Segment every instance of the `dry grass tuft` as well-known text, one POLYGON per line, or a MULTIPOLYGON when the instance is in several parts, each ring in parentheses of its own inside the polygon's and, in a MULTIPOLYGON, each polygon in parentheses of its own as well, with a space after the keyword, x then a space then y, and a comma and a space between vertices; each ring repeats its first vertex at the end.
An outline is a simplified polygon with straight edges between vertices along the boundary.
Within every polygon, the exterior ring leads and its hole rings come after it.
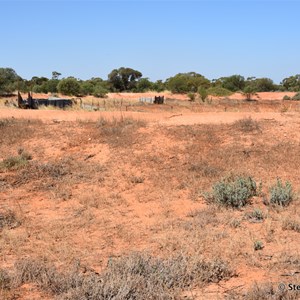
POLYGON ((235 121, 232 126, 235 129, 245 133, 254 132, 260 131, 261 129, 260 123, 254 120, 250 117, 247 118, 245 118, 235 121))
POLYGON ((21 225, 21 220, 18 219, 16 215, 13 211, 8 211, 4 212, 0 212, 0 230, 5 227, 9 228, 10 229, 15 228, 21 225))
POLYGON ((80 271, 80 264, 75 266, 66 273, 58 272, 54 266, 40 260, 23 259, 15 264, 15 272, 7 282, 11 282, 12 285, 16 287, 26 283, 35 283, 40 288, 63 300, 72 299, 90 300, 105 299, 173 299, 178 296, 180 292, 186 288, 223 280, 228 279, 236 274, 231 269, 224 261, 217 259, 211 261, 207 261, 198 256, 192 257, 181 255, 176 256, 166 259, 155 258, 146 254, 134 253, 129 256, 117 259, 109 259, 107 269, 100 274, 91 271, 85 274, 80 271))

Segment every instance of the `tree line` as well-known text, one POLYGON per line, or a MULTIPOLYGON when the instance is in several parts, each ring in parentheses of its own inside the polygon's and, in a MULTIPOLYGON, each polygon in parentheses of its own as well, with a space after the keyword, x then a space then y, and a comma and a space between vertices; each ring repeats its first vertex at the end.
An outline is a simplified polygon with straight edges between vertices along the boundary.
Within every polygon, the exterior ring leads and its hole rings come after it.
POLYGON ((143 76, 140 71, 129 68, 121 67, 110 72, 106 80, 99 77, 94 77, 88 80, 81 80, 74 77, 60 78, 62 74, 53 70, 51 78, 34 76, 29 80, 24 79, 20 76, 11 68, 0 68, 0 95, 10 95, 17 91, 26 92, 31 91, 37 93, 59 93, 71 96, 81 96, 92 95, 96 97, 103 97, 110 92, 142 92, 153 91, 160 92, 168 90, 174 93, 185 93, 191 95, 194 93, 206 93, 211 95, 222 96, 229 95, 234 92, 253 93, 258 92, 281 91, 287 91, 300 92, 300 74, 294 75, 283 79, 279 84, 275 84, 272 79, 268 78, 245 77, 240 75, 234 75, 211 80, 200 74, 195 72, 179 73, 165 80, 150 81, 149 78, 143 76))

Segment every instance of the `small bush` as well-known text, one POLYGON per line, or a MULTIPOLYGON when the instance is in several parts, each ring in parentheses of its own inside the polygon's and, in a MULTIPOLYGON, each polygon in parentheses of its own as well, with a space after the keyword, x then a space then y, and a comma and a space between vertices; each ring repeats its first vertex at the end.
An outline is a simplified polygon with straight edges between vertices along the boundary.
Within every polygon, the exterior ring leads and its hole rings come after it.
POLYGON ((205 102, 208 97, 208 94, 207 89, 206 89, 203 87, 199 87, 198 92, 200 98, 202 102, 205 102))
POLYGON ((286 95, 283 97, 283 100, 291 100, 291 97, 290 97, 286 95))
POLYGON ((196 94, 194 93, 188 93, 187 95, 190 101, 194 102, 196 98, 196 94))
POLYGON ((15 170, 19 169, 25 166, 28 162, 28 160, 21 156, 14 156, 3 160, 0 164, 0 169, 15 170))
POLYGON ((262 211, 261 210, 256 208, 257 209, 255 209, 251 212, 247 214, 248 219, 252 222, 261 222, 263 221, 265 217, 262 211))
POLYGON ((13 156, 3 160, 0 164, 0 169, 16 170, 21 168, 25 166, 28 162, 28 161, 32 159, 32 158, 31 154, 30 154, 23 149, 21 147, 18 151, 19 156, 13 156))
POLYGON ((292 99, 293 100, 300 100, 300 92, 299 92, 293 96, 292 99))
POLYGON ((143 178, 145 177, 137 176, 132 176, 130 180, 132 184, 133 183, 134 184, 138 184, 143 183, 145 179, 143 178))
POLYGON ((258 122, 254 120, 250 117, 246 118, 244 118, 236 121, 233 123, 233 127, 243 132, 249 132, 256 131, 260 130, 260 127, 258 122))
POLYGON ((257 240, 257 241, 254 242, 254 249, 255 251, 260 250, 262 250, 264 247, 262 241, 257 240))
POLYGON ((10 289, 11 285, 11 279, 7 271, 6 270, 0 269, 0 290, 3 289, 10 289))
POLYGON ((271 187, 270 190, 270 203, 282 206, 286 206, 290 204, 290 203, 293 199, 293 191, 291 183, 287 181, 284 186, 280 179, 277 179, 277 180, 276 184, 271 187))
POLYGON ((229 176, 214 184, 212 189, 213 189, 212 193, 208 195, 207 199, 211 200, 215 203, 228 207, 236 208, 240 208, 248 204, 251 197, 256 195, 257 189, 256 183, 251 177, 237 176, 229 176))
POLYGON ((223 97, 229 96, 233 93, 229 90, 221 87, 222 86, 218 86, 216 87, 212 87, 207 90, 207 91, 209 95, 223 97))
POLYGON ((17 218, 14 212, 10 211, 6 212, 0 212, 0 229, 5 228, 3 227, 13 228, 18 227, 21 223, 17 218))
POLYGON ((282 225, 282 229, 285 230, 292 230, 297 232, 300 233, 300 222, 298 220, 292 219, 288 219, 284 220, 284 221, 282 225))

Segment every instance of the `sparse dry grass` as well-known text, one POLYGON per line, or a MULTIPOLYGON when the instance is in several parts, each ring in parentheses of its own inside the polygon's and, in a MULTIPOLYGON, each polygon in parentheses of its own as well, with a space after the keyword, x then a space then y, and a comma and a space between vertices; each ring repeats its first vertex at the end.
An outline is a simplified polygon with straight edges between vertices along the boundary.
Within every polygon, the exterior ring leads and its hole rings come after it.
POLYGON ((10 275, 3 269, 0 274, 0 282, 3 288, 17 287, 25 283, 33 283, 43 290, 50 293, 60 299, 90 299, 88 300, 106 299, 173 299, 178 297, 180 292, 186 288, 228 279, 235 275, 234 271, 231 269, 227 263, 219 259, 215 259, 210 261, 206 260, 201 257, 191 257, 183 255, 179 255, 165 259, 155 258, 146 254, 140 253, 134 253, 126 257, 119 259, 109 259, 106 270, 100 274, 93 271, 83 274, 83 268, 78 264, 74 265, 71 269, 65 272, 60 272, 52 265, 40 259, 23 259, 15 263, 15 270, 10 275))
MULTIPOLYGON (((277 135, 279 126, 274 120, 255 121, 248 118, 232 124, 179 126, 166 127, 158 125, 145 126, 145 122, 129 119, 101 119, 97 122, 77 122, 65 124, 55 124, 55 131, 43 124, 16 120, 0 122, 0 149, 5 157, 11 156, 15 150, 21 147, 32 153, 33 159, 20 169, 4 169, 0 174, 0 191, 6 207, 13 211, 18 203, 28 217, 19 227, 5 225, 1 231, 0 244, 1 259, 11 264, 20 257, 29 258, 16 264, 16 272, 0 273, 0 287, 1 292, 18 291, 20 284, 32 282, 44 293, 62 299, 98 299, 99 294, 118 299, 158 299, 177 299, 182 291, 198 286, 204 286, 234 276, 233 268, 240 277, 239 267, 254 272, 258 269, 275 276, 296 270, 299 264, 296 254, 299 231, 297 201, 293 201, 288 207, 274 207, 266 204, 264 197, 278 176, 282 177, 283 182, 290 180, 297 193, 300 183, 295 166, 300 165, 299 144, 291 129, 287 127, 292 138, 279 139, 277 135), (237 173, 249 174, 258 181, 262 181, 262 193, 257 193, 246 208, 235 210, 205 204, 202 193, 209 190, 213 184, 229 174, 232 169, 237 173), (78 258, 88 265, 95 266, 100 274, 67 265, 73 258, 78 258), (46 150, 39 138, 46 136, 52 151, 33 151, 39 148, 46 150), (148 249, 152 256, 143 254, 128 255, 132 250, 148 249), (28 135, 20 135, 13 129, 28 125, 28 135), (254 250, 254 241, 261 241, 264 247, 259 251, 254 250), (31 259, 38 256, 47 257, 48 262, 31 259), (105 265, 107 258, 116 254, 120 259, 112 259, 105 265), (68 200, 55 202, 51 199, 68 200), (226 261, 232 262, 228 268, 226 261)), ((259 287, 255 289, 245 290, 232 297, 239 299, 256 299, 270 295, 270 288, 259 287)))

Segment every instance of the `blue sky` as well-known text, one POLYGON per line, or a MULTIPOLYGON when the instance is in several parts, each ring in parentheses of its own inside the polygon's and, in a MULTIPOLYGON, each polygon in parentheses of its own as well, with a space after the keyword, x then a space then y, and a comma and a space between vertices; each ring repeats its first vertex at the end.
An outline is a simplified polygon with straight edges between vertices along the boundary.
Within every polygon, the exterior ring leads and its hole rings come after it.
POLYGON ((33 76, 51 77, 52 71, 59 71, 63 77, 72 76, 83 79, 94 77, 101 77, 105 79, 111 70, 122 66, 137 69, 152 80, 165 79, 180 72, 196 71, 210 79, 237 74, 245 76, 268 77, 279 83, 283 78, 300 73, 300 16, 300 1, 220 1, 170 1, 149 1, 145 0, 135 1, 58 1, 28 1, 0 0, 0 67, 11 67, 23 78, 29 79, 33 76))

